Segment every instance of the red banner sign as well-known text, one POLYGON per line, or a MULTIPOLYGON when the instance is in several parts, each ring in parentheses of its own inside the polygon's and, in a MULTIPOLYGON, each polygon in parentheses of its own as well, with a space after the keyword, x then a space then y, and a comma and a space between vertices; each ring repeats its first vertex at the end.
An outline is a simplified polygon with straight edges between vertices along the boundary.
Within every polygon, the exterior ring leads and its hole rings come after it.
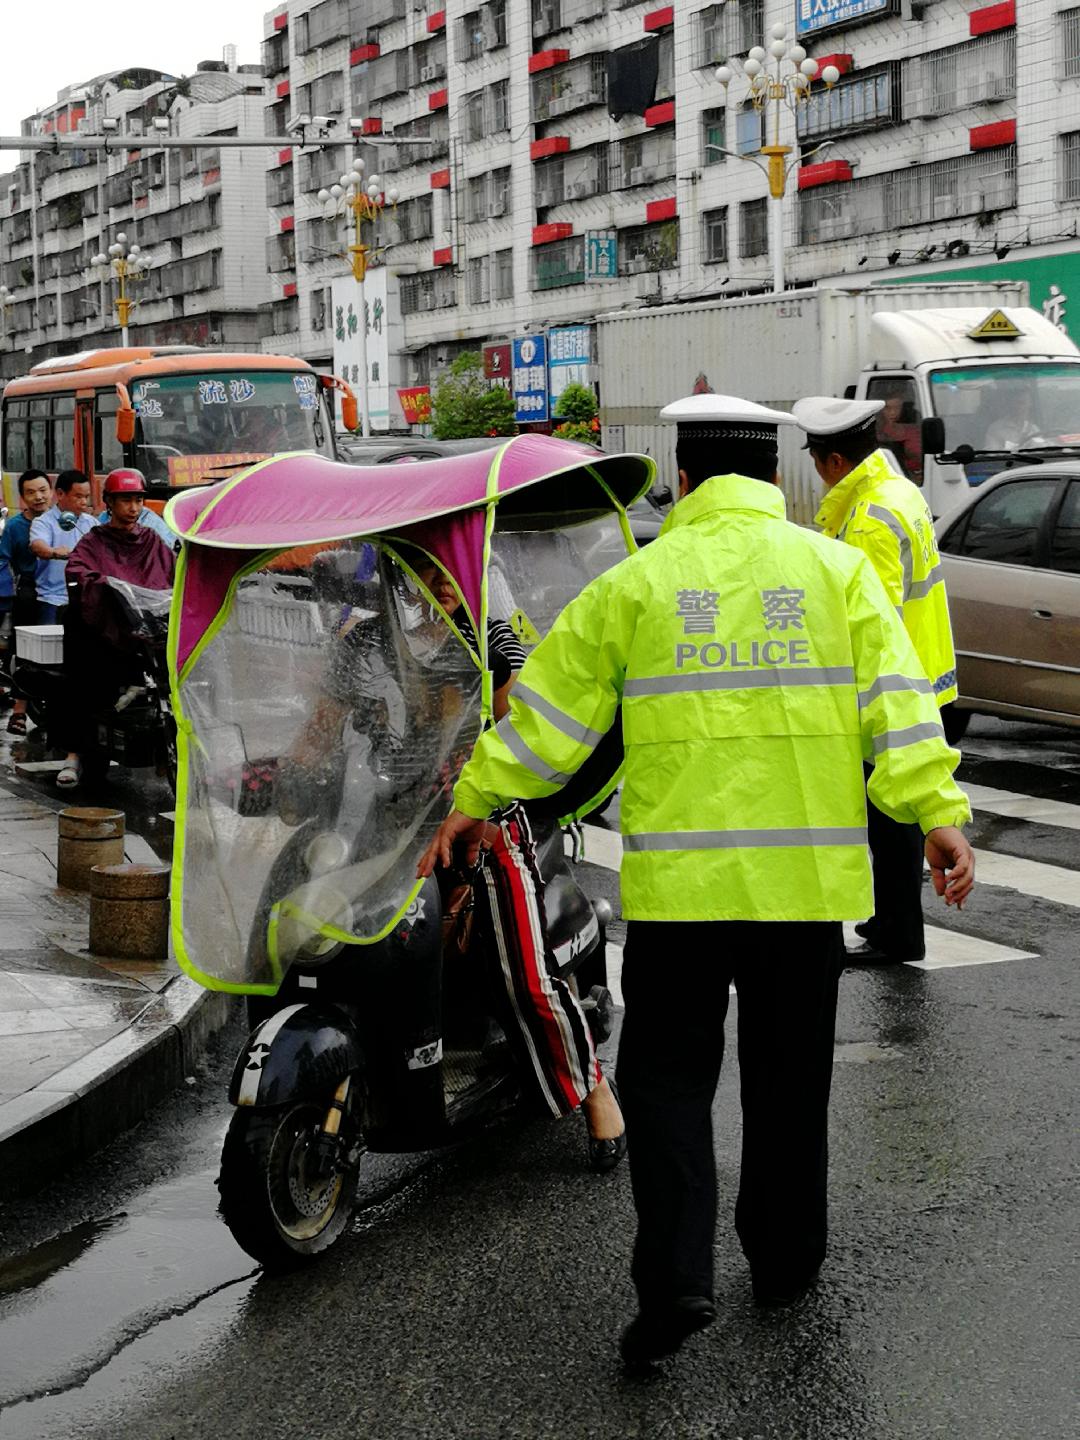
POLYGON ((398 389, 397 393, 406 422, 410 424, 423 424, 430 423, 432 414, 430 386, 422 386, 403 389, 398 389))

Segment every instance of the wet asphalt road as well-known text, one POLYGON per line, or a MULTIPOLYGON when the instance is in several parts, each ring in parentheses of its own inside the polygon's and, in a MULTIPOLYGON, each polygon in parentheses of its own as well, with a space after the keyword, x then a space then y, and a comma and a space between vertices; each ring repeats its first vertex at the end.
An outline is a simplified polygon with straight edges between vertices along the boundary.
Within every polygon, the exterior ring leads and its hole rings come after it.
MULTIPOLYGON (((1063 1440, 1076 1434, 1077 1312, 1076 1204, 1077 910, 1009 889, 984 885, 962 918, 934 906, 933 922, 1038 953, 1039 958, 926 972, 906 969, 848 972, 842 985, 832 1115, 832 1251, 818 1292, 785 1313, 756 1312, 731 1222, 738 1168, 737 1074, 726 1065, 714 1112, 722 1216, 716 1243, 719 1320, 653 1380, 627 1380, 616 1363, 616 1335, 634 1309, 627 1271, 633 1215, 627 1174, 588 1176, 579 1125, 508 1121, 449 1155, 369 1161, 352 1232, 315 1269, 279 1280, 257 1274, 214 1215, 216 1158, 227 1117, 223 1097, 234 1029, 180 1093, 98 1160, 14 1214, 0 1209, 0 1438, 317 1437, 716 1437, 725 1440, 1063 1440)), ((965 769, 969 781, 1080 804, 1080 736, 975 723, 965 769)), ((1080 871, 1080 830, 981 816, 973 835, 986 848, 1080 871)), ((614 894, 613 876, 590 866, 589 886, 614 894)))

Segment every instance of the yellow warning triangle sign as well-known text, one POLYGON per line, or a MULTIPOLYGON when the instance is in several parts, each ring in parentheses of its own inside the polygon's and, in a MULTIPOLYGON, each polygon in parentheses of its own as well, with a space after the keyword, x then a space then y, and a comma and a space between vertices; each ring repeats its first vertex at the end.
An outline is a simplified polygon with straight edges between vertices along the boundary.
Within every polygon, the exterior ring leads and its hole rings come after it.
POLYGON ((969 338, 980 340, 1018 339, 1022 332, 1010 318, 1000 309, 994 309, 969 334, 969 338))
POLYGON ((541 635, 522 609, 518 609, 510 616, 509 623, 518 640, 528 649, 540 643, 541 635))

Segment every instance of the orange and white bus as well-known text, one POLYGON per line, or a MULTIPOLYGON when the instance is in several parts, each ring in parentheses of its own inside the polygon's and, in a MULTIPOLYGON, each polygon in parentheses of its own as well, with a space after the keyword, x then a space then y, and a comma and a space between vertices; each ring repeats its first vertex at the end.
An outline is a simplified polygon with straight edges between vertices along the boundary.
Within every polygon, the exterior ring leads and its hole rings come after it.
POLYGON ((224 354, 191 346, 100 349, 47 360, 5 386, 0 411, 0 443, 4 502, 14 512, 18 507, 17 478, 27 468, 41 469, 54 478, 63 469, 77 467, 90 477, 95 507, 101 505, 100 484, 111 469, 127 464, 143 471, 156 510, 180 488, 214 482, 255 461, 279 452, 303 450, 334 456, 334 409, 330 392, 340 389, 342 418, 346 428, 356 429, 356 399, 349 387, 332 377, 317 374, 305 361, 283 356, 244 353, 224 354))

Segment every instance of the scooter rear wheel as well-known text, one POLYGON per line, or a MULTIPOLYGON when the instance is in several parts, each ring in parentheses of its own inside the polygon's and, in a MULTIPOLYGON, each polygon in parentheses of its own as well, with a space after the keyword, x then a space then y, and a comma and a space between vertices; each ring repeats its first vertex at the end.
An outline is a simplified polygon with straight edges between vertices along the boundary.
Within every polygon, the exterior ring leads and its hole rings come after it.
POLYGON ((317 1160, 319 1131, 327 1109, 309 1102, 268 1110, 236 1109, 224 1142, 218 1183, 221 1213, 238 1244, 268 1270, 294 1269, 328 1249, 346 1228, 355 1203, 356 1168, 321 1173, 317 1160))

